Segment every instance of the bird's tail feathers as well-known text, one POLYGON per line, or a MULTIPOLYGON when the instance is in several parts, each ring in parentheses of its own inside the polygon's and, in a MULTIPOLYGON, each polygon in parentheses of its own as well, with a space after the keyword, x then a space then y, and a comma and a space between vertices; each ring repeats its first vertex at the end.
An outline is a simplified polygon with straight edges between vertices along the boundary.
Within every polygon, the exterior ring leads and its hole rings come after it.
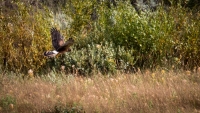
POLYGON ((58 53, 55 49, 54 51, 48 51, 44 52, 44 56, 51 57, 55 57, 59 52, 58 53))

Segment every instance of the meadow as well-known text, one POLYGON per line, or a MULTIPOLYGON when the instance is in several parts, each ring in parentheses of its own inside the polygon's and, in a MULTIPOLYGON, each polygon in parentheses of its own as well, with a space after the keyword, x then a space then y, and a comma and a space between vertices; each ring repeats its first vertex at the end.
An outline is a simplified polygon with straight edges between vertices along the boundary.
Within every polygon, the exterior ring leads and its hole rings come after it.
POLYGON ((170 6, 163 3, 157 3, 156 8, 146 4, 135 8, 133 3, 127 0, 113 2, 100 0, 94 1, 88 0, 82 1, 76 0, 70 1, 62 0, 58 1, 50 0, 48 2, 35 0, 30 1, 26 0, 0 0, 0 64, 0 112, 7 113, 25 113, 29 112, 36 113, 40 112, 45 113, 110 112, 110 113, 117 112, 140 112, 144 113, 149 112, 170 112, 187 113, 189 112, 200 113, 200 46, 200 6, 198 1, 190 0, 179 1, 173 0, 169 0, 170 6), (43 53, 48 50, 53 50, 51 42, 50 29, 53 27, 57 28, 63 35, 66 41, 70 37, 75 40, 75 44, 71 48, 72 51, 52 58, 43 57, 43 53))
POLYGON ((85 77, 77 77, 73 75, 58 74, 52 73, 43 76, 39 78, 26 78, 25 80, 12 74, 6 75, 1 74, 0 79, 0 83, 1 87, 0 92, 0 112, 9 113, 40 113, 84 113, 82 112, 91 113, 95 112, 122 113, 139 113, 137 112, 145 113, 147 112, 152 113, 158 112, 173 113, 200 113, 200 68, 197 73, 192 73, 189 71, 181 71, 177 72, 169 71, 162 70, 153 72, 147 70, 143 72, 138 72, 133 74, 129 74, 119 73, 112 77, 108 76, 103 76, 100 74, 87 78, 85 77))

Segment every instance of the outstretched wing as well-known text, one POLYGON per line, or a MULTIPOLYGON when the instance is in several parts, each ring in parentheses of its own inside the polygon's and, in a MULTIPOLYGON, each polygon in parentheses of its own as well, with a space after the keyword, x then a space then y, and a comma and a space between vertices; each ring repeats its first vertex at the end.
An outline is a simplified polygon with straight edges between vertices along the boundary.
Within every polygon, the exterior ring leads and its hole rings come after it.
POLYGON ((60 33, 56 28, 52 28, 51 31, 51 35, 53 47, 57 50, 62 46, 64 45, 64 41, 63 37, 60 33))
POLYGON ((69 52, 71 50, 70 47, 71 46, 74 44, 74 39, 70 38, 65 42, 65 44, 59 48, 58 49, 57 51, 62 53, 63 52, 69 52))

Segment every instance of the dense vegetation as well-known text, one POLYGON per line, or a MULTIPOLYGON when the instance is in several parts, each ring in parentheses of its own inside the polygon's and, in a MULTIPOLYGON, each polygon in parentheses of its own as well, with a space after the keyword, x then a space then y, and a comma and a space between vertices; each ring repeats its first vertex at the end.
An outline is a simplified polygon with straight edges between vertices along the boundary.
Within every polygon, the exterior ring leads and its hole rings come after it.
POLYGON ((200 18, 198 10, 186 8, 178 4, 170 7, 157 6, 157 10, 153 11, 147 8, 142 10, 139 15, 134 8, 129 2, 130 1, 117 2, 117 7, 111 4, 109 8, 107 2, 85 0, 87 1, 65 1, 65 4, 61 4, 52 2, 30 2, 26 1, 22 2, 18 1, 7 2, 2 0, 1 11, 0 45, 0 55, 1 68, 17 72, 27 72, 30 68, 36 72, 47 72, 52 69, 59 70, 62 64, 71 73, 74 69, 79 74, 86 75, 97 72, 106 73, 113 73, 117 70, 121 70, 127 72, 134 71, 138 68, 143 69, 149 68, 153 69, 160 68, 175 68, 194 69, 200 65, 200 18), (56 27, 61 30, 66 39, 70 37, 75 38, 76 42, 71 53, 67 53, 54 59, 43 58, 43 52, 54 48, 51 47, 50 28, 52 27, 56 27))
POLYGON ((51 113, 76 112, 162 112, 191 112, 198 113, 200 110, 200 13, 200 2, 197 0, 155 0, 142 0, 146 4, 136 3, 140 0, 73 0, 0 0, 0 95, 0 112, 10 113, 45 112, 51 113), (47 58, 42 55, 46 50, 53 50, 51 42, 50 29, 55 26, 64 36, 66 40, 71 37, 75 39, 75 44, 71 47, 72 51, 63 55, 59 55, 55 58, 47 58))

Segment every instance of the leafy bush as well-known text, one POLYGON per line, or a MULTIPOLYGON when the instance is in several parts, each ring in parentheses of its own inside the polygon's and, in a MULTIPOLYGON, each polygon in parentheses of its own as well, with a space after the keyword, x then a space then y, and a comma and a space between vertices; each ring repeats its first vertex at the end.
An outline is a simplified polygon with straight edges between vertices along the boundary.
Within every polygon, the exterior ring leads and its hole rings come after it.
MULTIPOLYGON (((121 3, 118 7, 110 10, 106 11, 105 15, 106 19, 102 20, 106 23, 104 32, 105 31, 104 35, 105 39, 109 41, 114 43, 115 48, 119 46, 123 47, 127 50, 133 50, 132 56, 137 59, 135 66, 142 68, 155 68, 159 66, 162 67, 169 67, 173 65, 176 67, 182 67, 191 69, 199 66, 199 46, 199 37, 200 35, 199 30, 193 30, 195 29, 199 29, 199 17, 194 16, 192 12, 181 7, 176 8, 172 6, 167 13, 161 6, 157 11, 153 12, 145 11, 139 17, 136 13, 133 7, 128 4, 121 3)), ((130 63, 132 61, 127 61, 130 63)))
POLYGON ((64 107, 60 106, 55 106, 55 111, 53 111, 57 113, 58 111, 58 113, 62 112, 67 113, 81 113, 86 112, 82 109, 84 108, 80 105, 75 103, 72 104, 70 103, 68 104, 66 104, 68 105, 64 107))
POLYGON ((78 1, 67 1, 66 4, 62 4, 62 8, 53 14, 44 7, 40 9, 37 7, 25 4, 22 2, 14 2, 16 5, 17 12, 4 6, 1 6, 7 10, 2 10, 2 13, 0 22, 3 27, 0 30, 1 35, 0 42, 1 45, 0 50, 0 61, 6 69, 22 72, 27 72, 28 69, 32 69, 39 72, 44 72, 49 69, 60 69, 61 65, 65 66, 68 72, 84 74, 86 75, 97 72, 106 73, 114 73, 118 70, 132 71, 136 68, 149 68, 154 69, 158 67, 192 69, 200 65, 200 38, 200 19, 199 12, 195 13, 191 10, 185 8, 180 5, 163 8, 164 6, 158 7, 156 11, 152 12, 147 10, 138 15, 134 8, 126 1, 123 2, 119 1, 116 7, 107 7, 107 2, 97 1, 92 1, 88 0, 84 1, 78 1), (76 42, 71 53, 59 56, 54 59, 47 59, 43 57, 43 52, 52 48, 49 29, 56 26, 59 28, 64 36, 75 38, 76 42))
POLYGON ((17 5, 17 9, 12 9, 5 7, 2 8, 6 9, 9 13, 7 14, 6 10, 1 16, 1 20, 0 22, 2 26, 0 31, 1 35, 0 42, 1 47, 0 48, 0 55, 1 53, 0 60, 1 64, 3 64, 7 69, 16 71, 21 72, 26 71, 29 69, 39 70, 45 63, 46 61, 43 56, 43 51, 52 46, 48 43, 51 41, 49 37, 50 37, 49 33, 50 25, 50 19, 48 19, 50 15, 45 15, 48 14, 47 12, 43 13, 39 11, 34 10, 34 8, 27 6, 21 2, 18 2, 14 5, 17 5))

